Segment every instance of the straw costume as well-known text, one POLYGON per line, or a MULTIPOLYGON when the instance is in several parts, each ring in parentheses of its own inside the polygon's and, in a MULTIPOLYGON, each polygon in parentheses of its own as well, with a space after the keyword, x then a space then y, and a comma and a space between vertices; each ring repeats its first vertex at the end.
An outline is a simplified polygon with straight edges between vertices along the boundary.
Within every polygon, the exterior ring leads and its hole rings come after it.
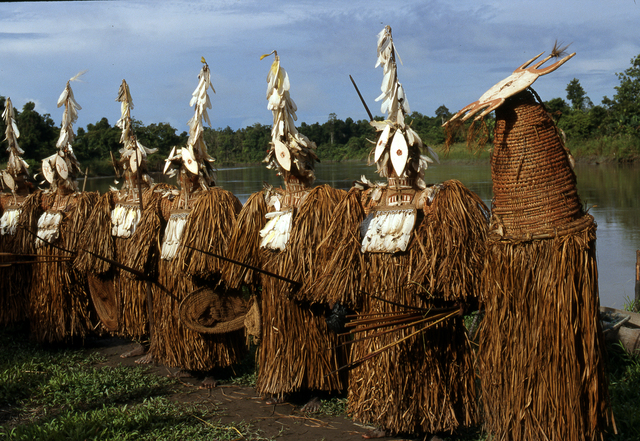
MULTIPOLYGON (((135 275, 112 264, 114 262, 124 263, 127 255, 139 253, 138 243, 132 240, 142 216, 143 210, 153 204, 152 200, 161 196, 154 191, 153 179, 149 175, 147 169, 147 156, 158 151, 144 146, 138 141, 133 129, 130 111, 134 108, 128 84, 123 80, 116 99, 121 105, 121 116, 116 125, 122 129, 120 159, 113 161, 117 178, 124 178, 121 190, 113 189, 101 196, 89 219, 82 238, 81 250, 75 264, 78 269, 87 273, 93 302, 102 325, 106 330, 121 336, 139 340, 148 335, 147 292, 147 282, 135 279, 135 275)), ((157 241, 159 225, 146 236, 147 241, 157 241)))
POLYGON ((213 163, 214 159, 209 156, 203 134, 203 119, 211 126, 207 111, 212 106, 207 91, 211 87, 209 67, 202 58, 203 66, 190 104, 195 107, 195 114, 189 122, 189 139, 187 145, 176 152, 175 147, 166 160, 165 173, 172 177, 177 175, 181 190, 166 191, 161 208, 162 221, 166 223, 162 240, 158 270, 158 283, 153 290, 153 328, 151 351, 156 362, 186 370, 207 371, 215 367, 226 367, 239 361, 246 349, 242 327, 224 326, 246 312, 240 293, 226 291, 219 283, 222 261, 205 253, 225 254, 228 239, 235 226, 236 216, 242 207, 240 201, 229 192, 215 186, 213 163))
POLYGON ((43 207, 46 211, 38 218, 35 242, 38 258, 48 262, 36 265, 31 289, 29 313, 32 338, 40 342, 63 342, 77 337, 84 338, 92 328, 90 313, 90 301, 86 278, 72 267, 72 259, 76 251, 81 233, 98 197, 97 193, 79 192, 76 180, 80 167, 72 148, 75 137, 72 127, 78 116, 77 111, 81 108, 75 100, 70 83, 79 77, 79 74, 68 82, 58 101, 58 107, 65 106, 59 138, 57 142, 58 152, 42 161, 42 173, 51 187, 43 195, 43 207))
MULTIPOLYGON (((275 189, 270 187, 251 196, 238 217, 238 223, 229 246, 229 258, 255 266, 289 280, 258 273, 236 264, 226 265, 225 278, 231 286, 238 286, 244 282, 255 288, 260 285, 262 289, 260 303, 262 328, 259 332, 259 372, 256 386, 259 393, 274 403, 281 402, 287 394, 303 391, 340 391, 346 386, 343 378, 332 372, 343 362, 342 349, 336 349, 338 335, 328 327, 326 316, 329 311, 327 305, 307 299, 297 299, 300 286, 305 286, 314 277, 320 265, 315 259, 315 250, 326 233, 331 213, 345 193, 325 185, 312 188, 315 164, 318 160, 315 151, 316 145, 296 129, 294 121, 297 108, 289 93, 290 85, 288 75, 281 66, 279 57, 274 50, 275 58, 267 78, 268 109, 273 113, 272 141, 266 158, 267 168, 276 169, 284 179, 285 187, 275 189)), ((306 405, 305 410, 314 411, 318 401, 314 398, 306 405)))
POLYGON ((479 364, 486 428, 497 440, 556 440, 571 441, 600 439, 611 416, 603 360, 603 341, 600 320, 595 246, 596 226, 592 216, 585 213, 577 193, 575 175, 570 164, 570 158, 554 123, 536 93, 529 87, 539 76, 552 72, 576 54, 571 54, 544 68, 540 67, 552 57, 561 58, 563 49, 554 48, 552 54, 528 68, 541 54, 528 61, 474 102, 461 110, 450 120, 466 119, 482 110, 476 121, 495 109, 496 122, 491 162, 494 198, 482 288, 482 300, 486 313, 480 332, 479 364))
POLYGON ((454 180, 428 186, 424 180, 424 171, 433 159, 421 153, 423 146, 436 161, 438 156, 423 144, 417 133, 403 121, 410 108, 402 86, 397 80, 396 54, 389 26, 378 35, 378 65, 383 65, 382 111, 389 114, 384 121, 370 121, 381 134, 373 152, 378 172, 388 183, 373 184, 362 177, 335 210, 328 236, 319 249, 319 259, 328 261, 311 290, 317 296, 324 295, 327 302, 342 304, 358 311, 357 318, 347 324, 353 336, 349 379, 348 412, 356 420, 377 426, 380 430, 371 432, 371 437, 392 433, 431 433, 454 430, 460 426, 477 423, 474 362, 461 314, 474 305, 481 270, 488 211, 479 197, 454 180))
POLYGON ((32 226, 39 215, 39 200, 40 194, 30 197, 33 187, 29 180, 28 164, 21 157, 24 152, 19 146, 18 141, 20 134, 15 119, 14 110, 10 97, 5 100, 5 108, 2 115, 6 125, 5 134, 5 140, 8 144, 9 159, 5 170, 0 171, 0 185, 9 192, 0 192, 0 250, 3 254, 0 258, 0 280, 2 280, 2 290, 0 290, 0 326, 27 320, 28 288, 31 282, 33 264, 28 263, 34 259, 26 255, 35 253, 32 236, 25 238, 25 232, 19 225, 32 226))

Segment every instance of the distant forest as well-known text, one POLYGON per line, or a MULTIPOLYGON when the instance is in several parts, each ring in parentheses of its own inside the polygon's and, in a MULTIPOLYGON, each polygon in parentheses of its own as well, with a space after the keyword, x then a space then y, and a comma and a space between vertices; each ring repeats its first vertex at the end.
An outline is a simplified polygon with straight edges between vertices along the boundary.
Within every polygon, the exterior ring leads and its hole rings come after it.
MULTIPOLYGON (((569 149, 574 151, 587 144, 591 155, 611 155, 620 160, 633 160, 640 157, 640 54, 631 60, 631 67, 617 75, 619 82, 613 98, 604 97, 600 105, 594 105, 577 78, 572 79, 566 87, 566 99, 556 97, 544 103, 566 136, 569 149)), ((377 136, 367 120, 337 119, 333 112, 324 123, 299 123, 298 129, 318 145, 317 152, 322 161, 338 161, 367 157, 377 136)), ((220 165, 261 162, 270 143, 270 126, 257 123, 251 126, 236 130, 229 128, 205 128, 205 139, 210 153, 220 165)), ((33 102, 27 102, 16 114, 16 122, 20 132, 19 145, 25 151, 24 158, 30 164, 32 172, 40 170, 40 161, 56 151, 55 145, 60 132, 49 114, 39 115, 33 102)), ((78 127, 73 148, 80 163, 90 165, 93 174, 110 174, 110 151, 116 156, 120 147, 120 129, 110 124, 106 117, 93 124, 88 124, 86 128, 78 127)), ((188 138, 187 132, 180 133, 168 123, 144 125, 138 121, 134 121, 135 132, 142 145, 159 150, 149 158, 149 165, 154 169, 160 170, 172 147, 185 145, 188 138)), ((438 146, 445 142, 445 134, 442 124, 453 114, 443 105, 436 109, 434 117, 415 112, 407 116, 407 121, 427 145, 438 146)), ((456 136, 455 142, 465 142, 466 131, 462 130, 456 136)), ((485 120, 489 129, 493 128, 493 118, 491 114, 485 120)), ((0 96, 0 107, 4 109, 5 97, 0 96)), ((4 120, 0 120, 0 131, 5 132, 4 120)), ((8 143, 4 139, 0 147, 4 151, 8 143)), ((6 162, 7 157, 0 156, 0 162, 6 162)))

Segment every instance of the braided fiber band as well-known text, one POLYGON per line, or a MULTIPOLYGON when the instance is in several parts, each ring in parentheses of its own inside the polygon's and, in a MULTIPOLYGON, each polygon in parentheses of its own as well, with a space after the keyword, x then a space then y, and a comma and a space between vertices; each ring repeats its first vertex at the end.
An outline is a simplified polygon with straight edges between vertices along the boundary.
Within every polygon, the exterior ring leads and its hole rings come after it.
POLYGON ((581 217, 583 212, 576 186, 576 178, 570 165, 569 158, 552 119, 543 106, 536 101, 531 91, 526 90, 508 99, 496 112, 496 123, 493 154, 491 160, 494 198, 493 203, 493 212, 501 221, 505 235, 520 236, 556 229, 581 217))

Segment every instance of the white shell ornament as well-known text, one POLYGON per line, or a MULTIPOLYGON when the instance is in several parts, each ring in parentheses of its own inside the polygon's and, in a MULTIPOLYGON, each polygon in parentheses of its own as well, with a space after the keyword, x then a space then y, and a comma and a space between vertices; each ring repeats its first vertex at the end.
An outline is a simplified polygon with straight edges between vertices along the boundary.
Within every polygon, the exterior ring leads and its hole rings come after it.
POLYGON ((390 155, 392 164, 395 171, 398 177, 401 176, 405 168, 408 156, 408 148, 404 136, 399 129, 394 135, 391 145, 390 150, 390 155))
POLYGON ((388 141, 391 127, 390 125, 386 125, 381 134, 378 140, 376 145, 374 161, 377 162, 384 151, 385 148, 388 141))
POLYGON ((13 178, 9 173, 5 171, 6 172, 2 172, 3 181, 7 186, 10 190, 15 191, 15 182, 13 178))
POLYGON ((62 179, 67 179, 69 171, 68 167, 66 162, 60 155, 56 156, 56 169, 58 172, 62 179))
POLYGON ((286 171, 291 171, 291 155, 287 147, 278 139, 274 139, 275 154, 278 162, 286 171))
POLYGON ((194 157, 193 156, 190 150, 186 148, 181 148, 182 159, 185 166, 191 173, 196 174, 198 173, 198 164, 194 157))
POLYGON ((135 173, 137 170, 142 161, 142 155, 140 151, 136 150, 130 157, 130 163, 131 171, 135 173))
POLYGON ((48 159, 44 159, 42 162, 42 171, 43 175, 45 178, 50 184, 53 183, 54 176, 54 172, 48 159))

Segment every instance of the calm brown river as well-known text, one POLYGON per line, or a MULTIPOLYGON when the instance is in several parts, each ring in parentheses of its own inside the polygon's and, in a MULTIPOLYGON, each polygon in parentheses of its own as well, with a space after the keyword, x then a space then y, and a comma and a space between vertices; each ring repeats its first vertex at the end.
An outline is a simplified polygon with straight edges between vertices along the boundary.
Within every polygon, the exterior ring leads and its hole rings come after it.
MULTIPOLYGON (((637 194, 640 187, 640 175, 637 168, 629 166, 577 164, 576 169, 579 193, 584 205, 595 218, 598 224, 597 237, 597 249, 601 305, 622 309, 627 300, 634 298, 636 249, 640 249, 640 199, 637 194)), ((264 182, 280 186, 281 180, 273 170, 268 170, 262 165, 248 166, 218 169, 217 183, 234 194, 244 203, 251 193, 261 190, 264 182)), ((490 206, 492 195, 490 168, 488 164, 461 165, 444 163, 430 168, 426 174, 427 182, 439 182, 449 179, 458 179, 475 192, 490 206)), ((361 163, 319 164, 316 171, 317 184, 328 184, 337 188, 348 189, 353 181, 364 175, 370 180, 377 180, 374 166, 369 167, 361 163)), ((113 178, 88 179, 86 187, 88 191, 98 190, 102 192, 107 191, 110 185, 114 185, 113 178)), ((156 176, 155 180, 163 180, 156 176)))

